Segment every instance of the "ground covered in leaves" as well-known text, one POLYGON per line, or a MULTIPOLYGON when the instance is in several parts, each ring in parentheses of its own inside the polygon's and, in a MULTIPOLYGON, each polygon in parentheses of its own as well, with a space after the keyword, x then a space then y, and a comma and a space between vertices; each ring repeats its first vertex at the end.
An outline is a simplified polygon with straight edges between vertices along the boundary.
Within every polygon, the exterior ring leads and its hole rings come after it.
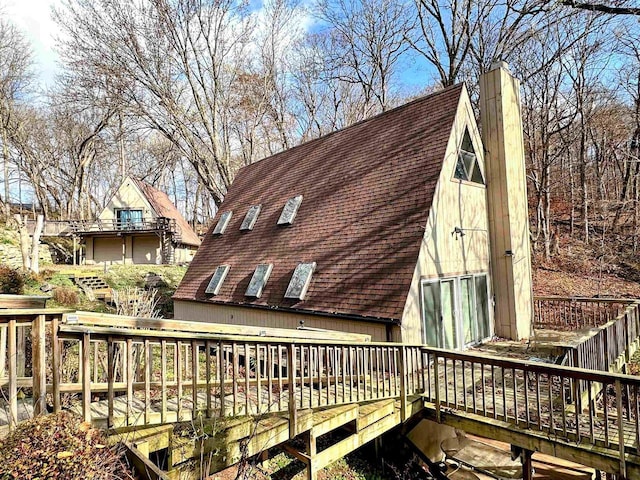
POLYGON ((17 429, 4 439, 0 439, 0 480, 18 479, 33 480, 55 479, 68 480, 93 479, 97 480, 108 479, 134 479, 133 474, 126 464, 121 450, 106 445, 106 439, 102 433, 68 412, 41 416, 19 424, 17 429))

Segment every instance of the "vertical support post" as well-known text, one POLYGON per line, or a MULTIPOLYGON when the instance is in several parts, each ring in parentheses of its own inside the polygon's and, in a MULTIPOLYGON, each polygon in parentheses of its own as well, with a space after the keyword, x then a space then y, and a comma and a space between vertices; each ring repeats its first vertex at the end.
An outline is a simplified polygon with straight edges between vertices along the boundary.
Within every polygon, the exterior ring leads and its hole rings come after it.
MULTIPOLYGON (((219 366, 219 384, 220 406, 220 416, 224 417, 226 413, 225 408, 225 387, 224 383, 225 379, 225 361, 222 340, 218 344, 218 357, 217 355, 219 366)), ((250 392, 246 392, 247 396, 250 392)), ((235 378, 233 380, 235 383, 235 378)))
POLYGON ((317 452, 316 439, 312 429, 307 432, 306 439, 306 450, 309 460, 306 467, 307 475, 307 480, 317 480, 318 476, 317 468, 315 466, 315 457, 317 452))
POLYGON ((287 347, 287 359, 289 402, 288 408, 289 420, 289 433, 291 440, 297 435, 297 419, 296 396, 296 383, 295 347, 295 343, 290 343, 287 347))
POLYGON ((31 334, 32 340, 32 355, 33 399, 34 415, 46 414, 46 375, 45 330, 45 315, 37 315, 32 322, 31 334))
POLYGON ((618 432, 618 440, 619 448, 620 474, 622 478, 627 478, 626 469, 625 453, 624 430, 624 424, 622 398, 622 391, 621 382, 618 378, 615 382, 616 401, 618 432))
POLYGON ((61 410, 61 394, 60 390, 61 376, 61 350, 60 342, 58 335, 59 322, 60 320, 58 315, 54 315, 51 325, 52 331, 52 366, 53 406, 55 414, 61 410))
POLYGON ((7 325, 0 324, 0 377, 4 377, 5 375, 6 362, 7 346, 7 325))
POLYGON ((521 455, 523 480, 533 480, 533 473, 532 456, 533 452, 529 450, 523 449, 521 455))
POLYGON ((9 380, 8 388, 9 402, 9 426, 10 430, 15 429, 17 424, 17 365, 17 328, 15 318, 9 319, 8 328, 8 366, 9 370, 8 374, 9 380))
POLYGON ((127 384, 126 386, 127 390, 126 411, 126 424, 131 425, 133 414, 133 387, 135 372, 134 359, 133 346, 133 342, 131 338, 128 338, 126 342, 127 374, 126 380, 127 384))
POLYGON ((112 428, 114 425, 114 393, 115 371, 115 344, 112 337, 108 337, 107 340, 107 395, 108 413, 107 424, 108 428, 112 428))
POLYGON ((193 403, 192 412, 192 417, 194 420, 197 416, 198 398, 199 365, 199 360, 198 356, 199 352, 199 347, 196 341, 194 339, 191 343, 192 365, 192 405, 193 403))
POLYGON ((17 346, 15 354, 17 363, 17 377, 25 377, 26 355, 25 326, 18 326, 16 323, 16 338, 17 346))
POLYGON ((83 408, 83 417, 85 422, 91 422, 91 387, 90 364, 90 334, 84 332, 82 342, 82 388, 83 398, 82 402, 83 408))
POLYGON ((399 358, 398 360, 399 364, 400 386, 400 406, 401 420, 402 422, 406 421, 407 417, 407 387, 408 373, 406 353, 406 348, 403 344, 399 350, 399 358))
POLYGON ((440 387, 438 367, 438 357, 434 352, 433 357, 434 380, 435 386, 434 385, 435 393, 436 417, 437 422, 441 424, 441 412, 440 403, 441 405, 440 396, 440 387))

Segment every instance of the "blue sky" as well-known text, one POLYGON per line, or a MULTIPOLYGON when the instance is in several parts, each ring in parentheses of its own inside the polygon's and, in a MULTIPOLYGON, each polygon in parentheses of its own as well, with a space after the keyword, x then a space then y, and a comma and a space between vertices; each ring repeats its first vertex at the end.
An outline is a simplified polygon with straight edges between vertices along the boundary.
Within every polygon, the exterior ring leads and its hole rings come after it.
POLYGON ((61 3, 61 0, 2 0, 0 4, 3 12, 24 34, 33 48, 36 72, 40 86, 52 85, 55 76, 57 55, 54 50, 55 35, 57 34, 57 28, 51 17, 51 6, 61 3))

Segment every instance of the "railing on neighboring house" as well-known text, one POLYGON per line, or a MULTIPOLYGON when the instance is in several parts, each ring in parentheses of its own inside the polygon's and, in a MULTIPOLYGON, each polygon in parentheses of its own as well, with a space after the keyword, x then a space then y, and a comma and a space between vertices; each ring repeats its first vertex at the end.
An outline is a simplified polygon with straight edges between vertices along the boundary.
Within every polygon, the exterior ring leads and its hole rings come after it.
POLYGON ((107 232, 118 231, 164 231, 172 233, 180 232, 175 219, 164 217, 158 217, 156 218, 147 218, 120 220, 116 219, 106 220, 99 219, 95 220, 73 220, 69 221, 70 229, 77 233, 107 232))

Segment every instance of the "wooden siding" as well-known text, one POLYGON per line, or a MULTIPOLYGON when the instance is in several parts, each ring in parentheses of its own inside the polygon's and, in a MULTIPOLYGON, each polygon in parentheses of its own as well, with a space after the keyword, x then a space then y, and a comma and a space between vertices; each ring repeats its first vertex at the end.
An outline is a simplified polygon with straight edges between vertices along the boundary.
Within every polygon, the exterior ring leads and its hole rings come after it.
POLYGON ((519 90, 520 84, 505 68, 497 67, 480 77, 481 116, 486 157, 491 255, 494 282, 496 330, 497 335, 515 340, 530 337, 533 307, 526 179, 519 90))
POLYGON ((385 324, 379 323, 351 320, 314 315, 295 314, 290 312, 268 310, 264 309, 208 304, 179 300, 175 300, 174 305, 174 318, 180 320, 197 321, 239 325, 246 325, 293 329, 298 327, 302 319, 306 327, 365 334, 370 335, 372 341, 377 342, 387 341, 385 324))
POLYGON ((134 182, 131 178, 127 178, 127 180, 121 185, 116 193, 111 199, 99 216, 99 220, 112 220, 116 218, 116 209, 138 209, 142 210, 142 218, 156 218, 156 213, 134 182))
POLYGON ((466 128, 468 128, 479 163, 484 174, 483 148, 466 89, 463 89, 457 109, 456 121, 452 130, 430 213, 408 296, 406 301, 402 322, 402 341, 406 343, 423 343, 421 300, 421 280, 428 278, 436 278, 482 272, 489 272, 488 226, 486 188, 481 185, 454 179, 454 172, 458 156, 458 151, 466 128), (463 229, 464 235, 453 234, 455 227, 463 229))
POLYGON ((134 264, 158 264, 162 263, 162 260, 160 244, 160 240, 158 236, 154 234, 155 235, 143 236, 136 236, 132 238, 132 259, 134 264))

